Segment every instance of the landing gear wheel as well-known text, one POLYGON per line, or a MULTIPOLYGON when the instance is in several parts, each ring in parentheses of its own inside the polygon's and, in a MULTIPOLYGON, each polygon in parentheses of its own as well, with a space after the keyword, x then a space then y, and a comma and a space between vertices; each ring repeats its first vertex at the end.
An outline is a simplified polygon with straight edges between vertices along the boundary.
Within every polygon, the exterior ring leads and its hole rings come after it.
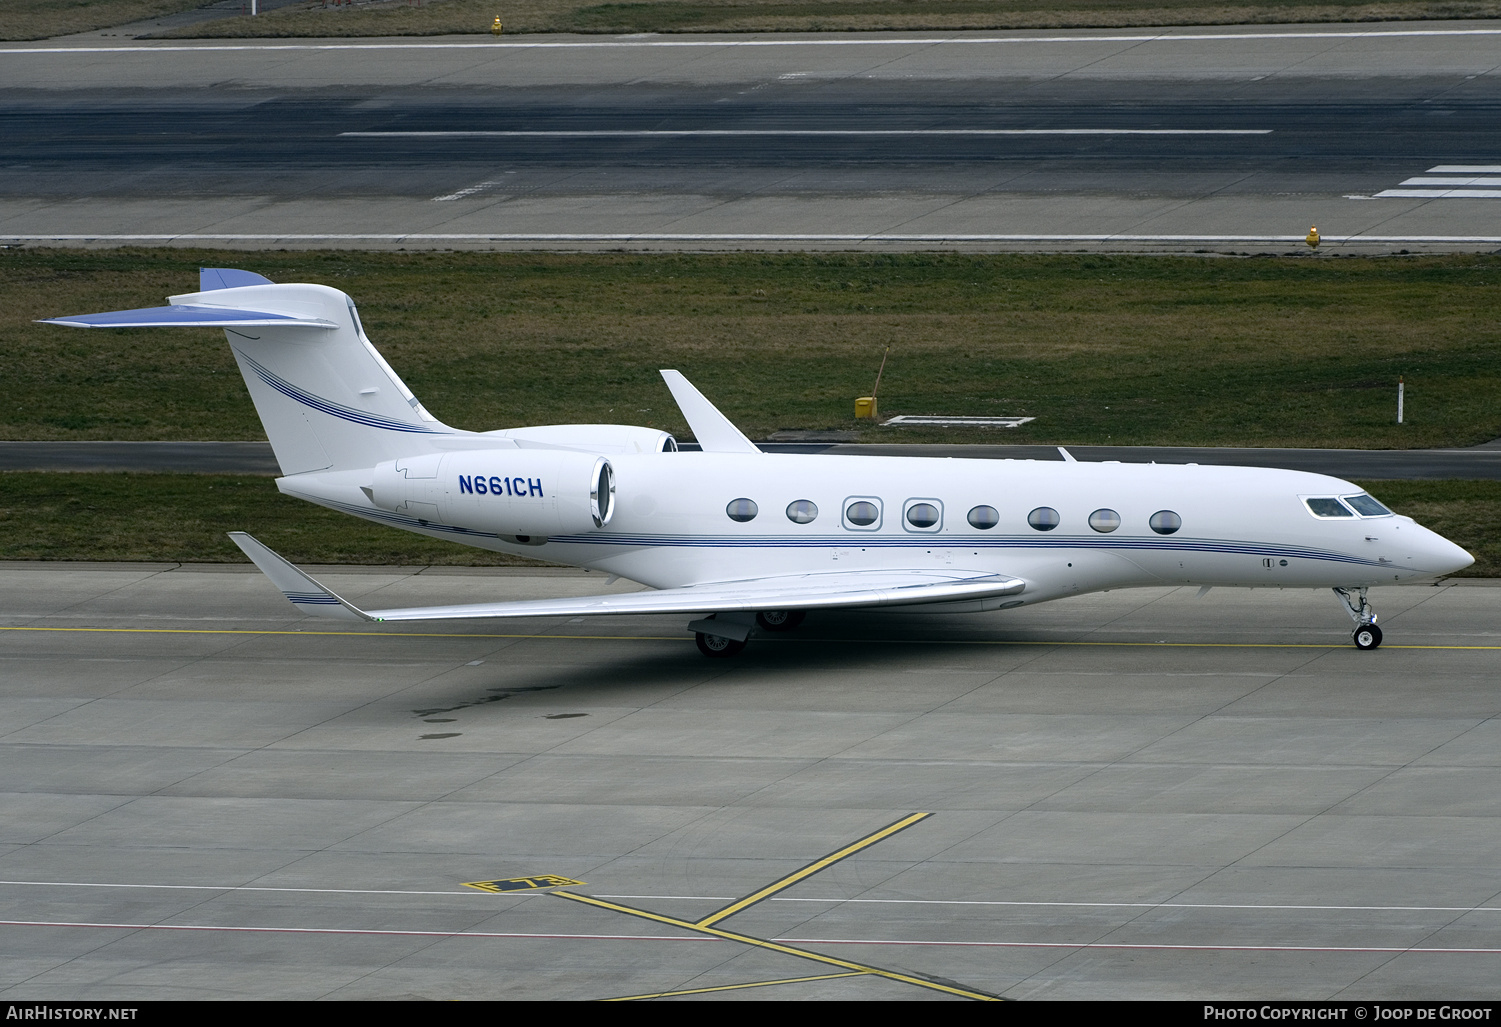
POLYGON ((1358 649, 1367 651, 1376 649, 1382 641, 1382 630, 1374 624, 1357 626, 1353 635, 1353 642, 1358 649))
POLYGON ((696 643, 698 648, 703 655, 714 658, 724 658, 736 655, 745 648, 746 642, 720 636, 698 632, 696 636, 696 643))
POLYGON ((757 613, 756 622, 763 629, 770 632, 789 631, 798 627, 803 622, 806 612, 799 610, 791 611, 766 611, 757 613))

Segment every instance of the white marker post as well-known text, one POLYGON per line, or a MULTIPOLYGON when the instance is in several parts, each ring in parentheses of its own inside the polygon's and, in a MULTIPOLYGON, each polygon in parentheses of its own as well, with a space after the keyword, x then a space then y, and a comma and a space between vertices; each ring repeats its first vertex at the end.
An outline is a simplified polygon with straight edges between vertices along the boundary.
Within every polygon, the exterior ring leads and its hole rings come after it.
POLYGON ((1399 425, 1403 423, 1404 415, 1404 382, 1403 378, 1399 376, 1399 381, 1397 403, 1397 422, 1399 425))

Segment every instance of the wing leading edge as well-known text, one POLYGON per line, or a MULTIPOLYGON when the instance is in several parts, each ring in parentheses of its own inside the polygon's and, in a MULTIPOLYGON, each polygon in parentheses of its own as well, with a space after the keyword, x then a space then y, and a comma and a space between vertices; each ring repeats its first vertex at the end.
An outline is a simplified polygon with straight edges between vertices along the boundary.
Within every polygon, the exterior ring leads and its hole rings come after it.
POLYGON ((1020 594, 1026 586, 1024 580, 982 572, 923 570, 842 571, 762 578, 633 593, 572 598, 362 611, 244 532, 234 532, 229 536, 293 604, 309 613, 338 619, 377 622, 626 614, 690 614, 892 606, 985 599, 1020 594))

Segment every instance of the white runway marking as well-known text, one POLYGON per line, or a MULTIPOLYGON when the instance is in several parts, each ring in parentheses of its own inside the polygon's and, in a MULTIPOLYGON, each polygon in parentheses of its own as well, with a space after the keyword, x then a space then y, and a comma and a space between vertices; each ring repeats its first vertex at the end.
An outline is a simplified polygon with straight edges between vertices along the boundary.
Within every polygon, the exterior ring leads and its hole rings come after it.
POLYGON ((1415 186, 1501 186, 1501 177, 1456 177, 1420 176, 1404 180, 1400 185, 1405 187, 1415 186))
POLYGON ((488 180, 446 195, 435 197, 435 201, 440 202, 453 201, 465 198, 501 184, 501 180, 488 180))
MULTIPOLYGON (((856 904, 1024 907, 1108 909, 1226 909, 1279 911, 1432 912, 1445 914, 1485 912, 1501 913, 1501 906, 1473 906, 1227 903, 1148 902, 1025 900, 942 900, 777 896, 766 900, 775 903, 856 904)), ((232 892, 273 892, 342 895, 398 895, 449 896, 493 900, 495 895, 470 891, 324 888, 241 885, 193 885, 142 883, 0 880, 0 886, 62 888, 135 889, 232 892)), ((734 901, 738 896, 602 894, 595 897, 609 900, 688 901, 723 902, 734 901)), ((515 898, 534 896, 541 892, 505 893, 515 898)))
POLYGON ((1501 29, 1403 29, 1363 31, 1356 30, 1279 32, 1177 33, 1053 36, 975 37, 950 36, 872 39, 868 38, 697 40, 630 39, 578 41, 489 41, 434 43, 243 44, 38 47, 0 48, 0 56, 15 54, 62 54, 275 51, 487 49, 491 50, 752 48, 865 47, 964 45, 1014 45, 1032 43, 1154 43, 1299 39, 1365 39, 1488 36, 1501 35, 1501 29))
MULTIPOLYGON (((784 944, 1041 949, 1271 952, 1379 953, 1402 954, 1501 954, 1501 948, 1461 947, 1265 945, 1083 942, 955 941, 920 939, 879 939, 774 937, 766 940, 784 944)), ((440 931, 340 928, 239 926, 227 925, 0 920, 0 926, 272 934, 311 934, 351 936, 546 940, 657 941, 722 943, 730 940, 706 936, 652 936, 523 932, 440 931)))
POLYGON ((779 129, 591 130, 463 130, 441 131, 348 131, 339 133, 340 137, 407 138, 585 138, 788 137, 1022 136, 1235 136, 1272 134, 1271 129, 1164 129, 1096 128, 1050 128, 1046 129, 947 129, 869 130, 857 129, 835 130, 779 129))
MULTIPOLYGON (((1483 912, 1501 913, 1501 906, 1343 905, 1195 903, 1166 902, 1162 903, 1142 902, 1023 900, 931 900, 909 899, 774 897, 767 901, 774 902, 837 904, 871 904, 1020 907, 1111 909, 1184 909, 1296 911, 1328 912, 1333 911, 1377 912, 1434 912, 1443 914, 1483 912)), ((670 900, 719 902, 735 900, 733 896, 606 895, 600 894, 599 898, 618 900, 670 900)))
POLYGON ((1478 186, 1501 187, 1501 177, 1488 177, 1501 175, 1501 165, 1440 165, 1429 169, 1425 175, 1405 179, 1398 188, 1384 190, 1375 194, 1372 198, 1430 198, 1501 199, 1501 188, 1474 188, 1478 186))
POLYGON ((1465 189, 1461 188, 1439 189, 1399 189, 1384 190, 1376 194, 1376 198, 1449 198, 1494 199, 1501 198, 1501 189, 1465 189))

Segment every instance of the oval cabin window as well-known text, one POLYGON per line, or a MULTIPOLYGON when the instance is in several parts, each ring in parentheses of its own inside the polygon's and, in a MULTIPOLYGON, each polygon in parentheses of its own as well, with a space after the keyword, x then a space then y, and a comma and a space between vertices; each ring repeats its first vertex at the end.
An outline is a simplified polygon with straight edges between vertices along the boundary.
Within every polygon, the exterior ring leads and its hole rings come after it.
POLYGON ((1120 526, 1121 522, 1120 516, 1116 511, 1106 508, 1102 508, 1091 513, 1088 520, 1089 526, 1097 532, 1106 533, 1112 532, 1120 526))
POLYGON ((906 510, 906 519, 913 527, 922 528, 930 528, 939 522, 940 513, 937 507, 929 503, 915 503, 906 510))
POLYGON ((786 515, 793 523, 804 524, 812 522, 818 516, 818 509, 815 503, 809 500, 796 500, 789 504, 786 510, 786 515))
POLYGON ((875 504, 867 501, 857 501, 849 505, 845 511, 845 516, 848 522, 857 526, 864 527, 873 524, 878 520, 880 513, 875 504))
POLYGON ((1149 526, 1155 532, 1162 535, 1169 535, 1178 531, 1182 525, 1181 517, 1177 513, 1167 510, 1162 510, 1153 514, 1149 520, 1149 526))
POLYGON ((1060 515, 1056 509, 1049 507, 1039 507, 1030 512, 1027 519, 1030 526, 1038 531, 1051 531, 1060 524, 1060 515))
POLYGON ((747 498, 740 498, 731 501, 726 508, 727 515, 731 520, 742 523, 752 521, 758 515, 758 506, 754 501, 747 498))
POLYGON ((982 530, 987 530, 996 526, 999 522, 999 514, 995 508, 985 505, 980 505, 970 510, 967 516, 968 523, 973 527, 982 530))

